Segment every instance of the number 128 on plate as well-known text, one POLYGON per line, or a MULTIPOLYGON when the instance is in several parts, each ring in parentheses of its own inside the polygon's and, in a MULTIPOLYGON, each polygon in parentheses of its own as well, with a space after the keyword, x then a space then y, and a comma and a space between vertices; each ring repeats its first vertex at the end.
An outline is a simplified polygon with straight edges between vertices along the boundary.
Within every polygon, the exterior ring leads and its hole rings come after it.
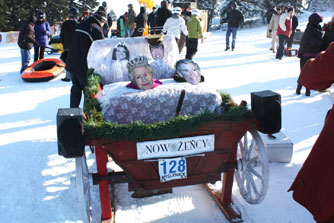
POLYGON ((158 162, 159 167, 159 171, 160 179, 161 182, 164 182, 176 179, 180 179, 187 178, 187 169, 186 158, 184 157, 177 157, 179 158, 163 159, 159 159, 159 164, 158 162))

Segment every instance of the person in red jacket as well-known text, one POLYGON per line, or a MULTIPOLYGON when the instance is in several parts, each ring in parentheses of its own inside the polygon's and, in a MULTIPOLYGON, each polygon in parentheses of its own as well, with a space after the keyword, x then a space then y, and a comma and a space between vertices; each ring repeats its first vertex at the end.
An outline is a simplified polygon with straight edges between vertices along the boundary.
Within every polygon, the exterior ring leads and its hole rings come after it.
MULTIPOLYGON (((310 153, 289 190, 289 191, 293 191, 293 199, 304 206, 313 216, 316 222, 321 223, 334 223, 334 195, 333 191, 334 187, 334 146, 333 142, 334 128, 334 106, 327 114, 323 128, 310 153)), ((334 43, 331 43, 328 49, 318 54, 316 58, 309 59, 308 61, 301 70, 300 79, 303 85, 307 88, 317 90, 322 90, 328 88, 334 81, 334 65, 333 61, 334 55, 334 43)))
POLYGON ((287 41, 288 37, 291 35, 292 31, 292 20, 291 22, 293 15, 293 8, 289 7, 287 10, 287 12, 283 13, 280 17, 279 23, 277 31, 277 34, 279 38, 279 46, 277 50, 276 57, 278 59, 282 59, 283 56, 284 46, 287 41))

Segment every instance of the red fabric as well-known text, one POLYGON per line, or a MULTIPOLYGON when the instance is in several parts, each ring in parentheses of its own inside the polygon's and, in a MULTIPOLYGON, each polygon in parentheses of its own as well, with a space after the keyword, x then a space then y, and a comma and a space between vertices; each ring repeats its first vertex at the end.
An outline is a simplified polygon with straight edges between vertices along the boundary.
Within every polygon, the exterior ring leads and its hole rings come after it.
POLYGON ((281 28, 279 24, 278 26, 277 33, 277 35, 284 35, 290 37, 290 36, 292 32, 292 24, 291 19, 286 19, 285 22, 286 29, 284 32, 281 28))
MULTIPOLYGON (((334 106, 331 111, 327 115, 324 126, 310 153, 289 190, 293 190, 293 198, 311 212, 315 220, 319 222, 326 221, 332 223, 334 223, 334 143, 333 139, 334 133, 334 106)), ((301 72, 301 78, 303 85, 308 88, 313 89, 322 89, 331 84, 334 79, 334 65, 333 61, 334 55, 334 42, 328 49, 320 54, 314 59, 310 60, 303 68, 301 72)))
MULTIPOLYGON (((160 80, 153 79, 153 84, 152 88, 158 87, 158 86, 162 85, 162 82, 158 81, 160 80)), ((126 85, 126 87, 136 89, 140 89, 136 86, 138 85, 132 84, 134 83, 130 83, 126 85)))
POLYGON ((306 88, 318 90, 322 90, 328 88, 334 81, 334 43, 331 43, 327 50, 319 53, 315 59, 310 59, 302 68, 300 77, 302 83, 306 88))

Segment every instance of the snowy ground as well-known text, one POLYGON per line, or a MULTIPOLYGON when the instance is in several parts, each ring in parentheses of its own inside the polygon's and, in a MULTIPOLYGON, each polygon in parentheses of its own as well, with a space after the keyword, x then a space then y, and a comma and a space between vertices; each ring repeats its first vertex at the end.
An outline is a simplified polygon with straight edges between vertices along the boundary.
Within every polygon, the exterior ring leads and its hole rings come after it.
MULTIPOLYGON (((58 108, 69 107, 69 95, 71 83, 60 82, 59 78, 49 82, 39 83, 25 83, 20 77, 20 53, 16 43, 0 47, 0 63, 2 68, 0 72, 0 100, 2 105, 0 111, 0 174, 1 178, 0 191, 0 222, 80 222, 74 179, 74 159, 66 159, 57 155, 56 129, 56 115, 58 108)), ((236 101, 246 100, 250 103, 250 92, 270 89, 282 95, 282 130, 294 144, 294 151, 291 163, 270 163, 270 187, 265 199, 260 205, 251 205, 245 202, 238 192, 237 185, 233 190, 233 198, 241 210, 245 222, 300 223, 313 222, 312 217, 306 210, 295 202, 287 191, 313 145, 323 125, 325 115, 333 102, 329 94, 312 91, 311 97, 306 97, 303 90, 301 95, 295 95, 296 82, 299 72, 299 60, 295 57, 285 57, 280 61, 274 59, 275 55, 269 50, 270 40, 265 38, 266 26, 239 30, 235 52, 225 52, 225 32, 214 32, 207 38, 195 57, 201 68, 208 84, 222 91, 230 93, 236 101)), ((172 194, 138 200, 130 198, 130 193, 126 191, 127 186, 123 184, 116 187, 116 222, 169 222, 173 223, 188 222, 227 222, 216 205, 201 185, 175 188, 172 194)), ((94 204, 93 220, 97 221, 100 214, 98 196, 98 188, 94 185, 92 197, 94 204)), ((94 169, 94 155, 87 153, 90 170, 94 169)), ((306 14, 300 20, 300 29, 305 29, 306 14)), ((324 18, 327 22, 331 13, 324 13, 324 18)), ((55 58, 60 55, 50 55, 55 58)))

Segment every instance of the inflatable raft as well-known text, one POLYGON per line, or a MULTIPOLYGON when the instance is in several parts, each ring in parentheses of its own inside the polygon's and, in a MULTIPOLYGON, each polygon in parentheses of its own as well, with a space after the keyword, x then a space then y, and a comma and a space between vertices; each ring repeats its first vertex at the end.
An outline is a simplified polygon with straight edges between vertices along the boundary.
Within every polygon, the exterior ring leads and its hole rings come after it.
POLYGON ((64 71, 65 67, 65 63, 61 60, 57 58, 45 58, 47 59, 42 59, 35 62, 24 70, 25 71, 21 74, 21 78, 25 81, 30 82, 37 82, 48 81, 56 77, 64 71))

